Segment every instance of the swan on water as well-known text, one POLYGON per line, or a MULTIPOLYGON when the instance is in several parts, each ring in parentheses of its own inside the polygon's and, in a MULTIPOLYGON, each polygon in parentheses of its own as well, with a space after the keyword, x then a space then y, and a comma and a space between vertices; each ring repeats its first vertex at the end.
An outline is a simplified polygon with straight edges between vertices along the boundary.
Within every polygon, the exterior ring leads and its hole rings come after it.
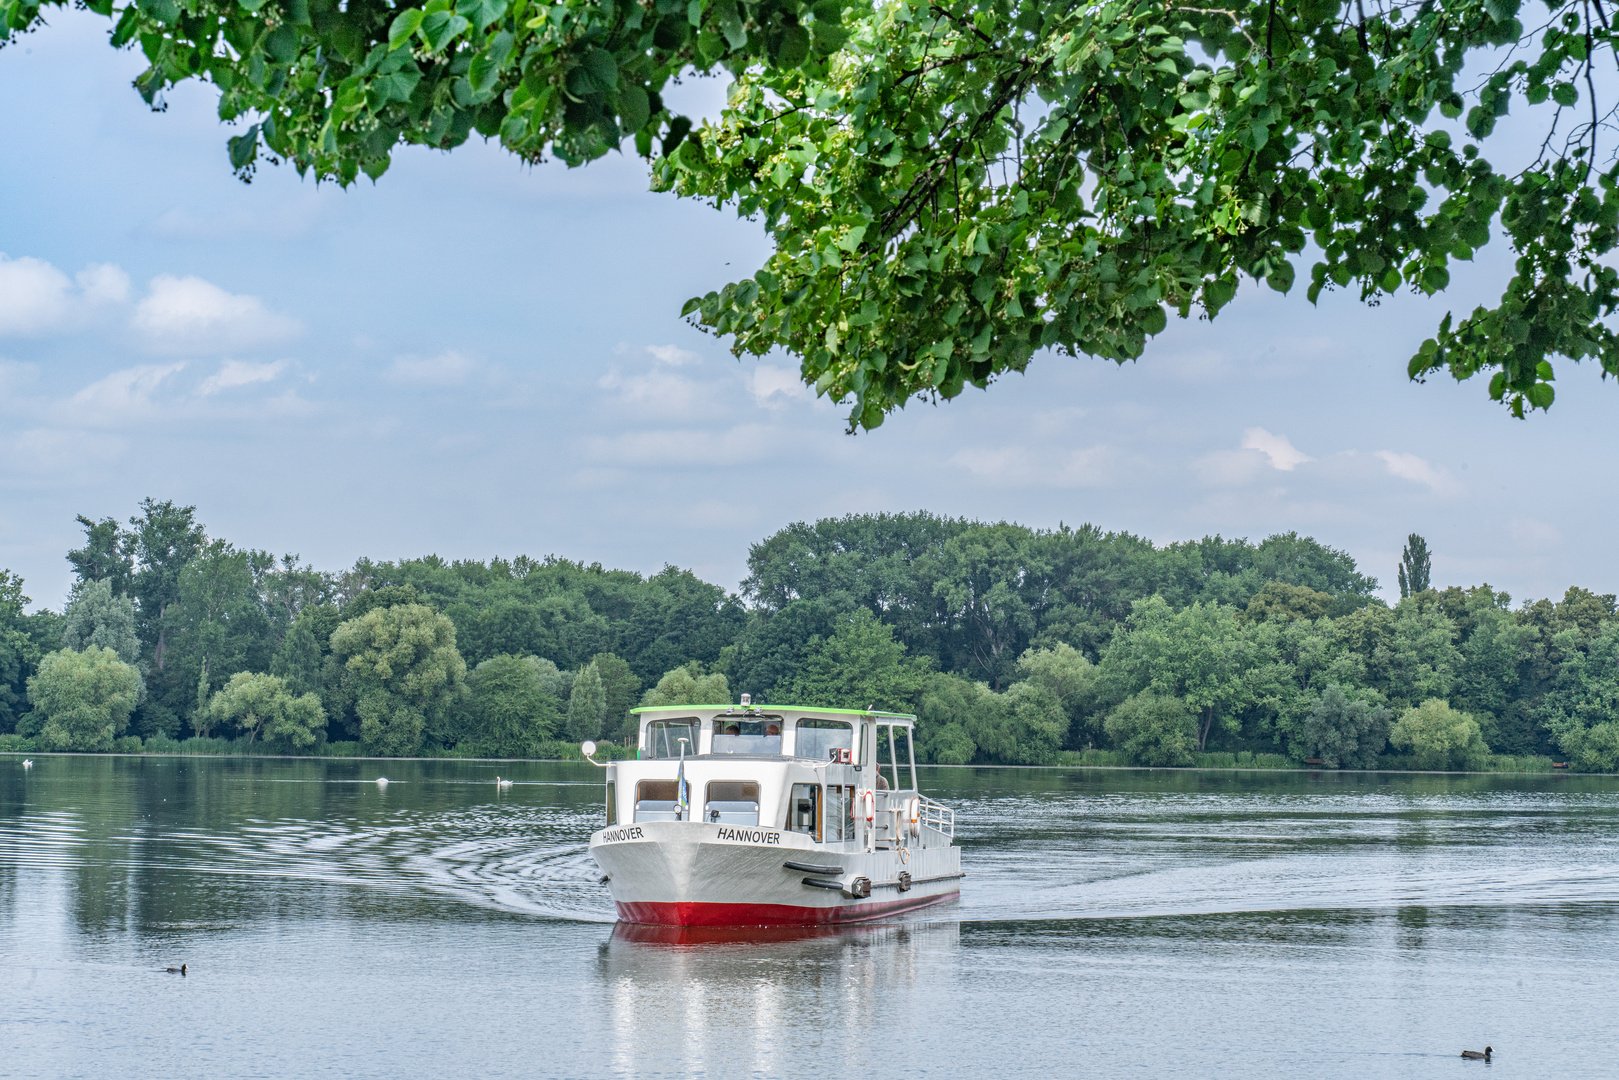
POLYGON ((513 782, 508 779, 503 779, 497 776, 495 780, 498 789, 506 789, 511 787, 513 782))
POLYGON ((377 778, 375 782, 379 788, 384 788, 388 785, 389 781, 385 776, 382 776, 377 778))
POLYGON ((32 768, 34 764, 31 759, 24 759, 22 763, 22 767, 26 769, 32 768))
POLYGON ((1463 1059, 1491 1061, 1492 1047, 1487 1046, 1483 1052, 1471 1050, 1465 1050, 1460 1054, 1463 1059))

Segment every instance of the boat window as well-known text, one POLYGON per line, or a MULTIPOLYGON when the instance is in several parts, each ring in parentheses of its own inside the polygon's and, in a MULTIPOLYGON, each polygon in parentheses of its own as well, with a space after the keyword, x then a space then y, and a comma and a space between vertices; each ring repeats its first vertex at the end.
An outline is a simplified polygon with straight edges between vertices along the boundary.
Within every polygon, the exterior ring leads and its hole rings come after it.
POLYGON ((759 784, 755 782, 731 781, 712 781, 707 786, 703 820, 725 824, 755 826, 759 825, 759 784))
POLYGON ((617 822, 616 791, 616 783, 609 780, 606 784, 606 826, 614 826, 617 822))
POLYGON ((788 810, 786 830, 810 834, 817 843, 822 840, 820 786, 813 784, 794 784, 791 788, 788 810))
POLYGON ((918 788, 912 742, 912 729, 908 726, 895 725, 893 729, 898 776, 901 782, 898 787, 903 790, 914 790, 918 788))
POLYGON ((855 791, 853 786, 830 785, 825 788, 824 833, 826 842, 839 841, 854 838, 852 817, 855 791))
POLYGON ((854 750, 854 728, 850 722, 812 718, 798 719, 795 728, 795 756, 827 761, 835 750, 854 750))
POLYGON ((637 783, 634 821, 680 820, 678 805, 678 780, 644 780, 637 783))
POLYGON ((646 758, 677 758, 681 756, 681 739, 686 741, 685 756, 695 756, 698 752, 698 738, 699 720, 695 717, 652 721, 647 726, 645 753, 646 758))
POLYGON ((877 788, 899 789, 897 773, 895 766, 894 725, 880 724, 876 728, 876 756, 878 780, 877 788))
POLYGON ((713 735, 710 752, 717 754, 779 755, 782 749, 781 722, 780 717, 766 717, 755 719, 722 716, 713 720, 713 735))

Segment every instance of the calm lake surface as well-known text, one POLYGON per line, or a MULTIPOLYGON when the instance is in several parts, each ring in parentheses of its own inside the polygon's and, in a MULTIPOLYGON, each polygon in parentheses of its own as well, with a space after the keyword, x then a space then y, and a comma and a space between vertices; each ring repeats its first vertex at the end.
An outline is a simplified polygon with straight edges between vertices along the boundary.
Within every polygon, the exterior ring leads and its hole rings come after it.
POLYGON ((1112 1076, 1437 1077, 1610 1077, 1619 1073, 1619 781, 1613 778, 1071 770, 924 769, 924 788, 956 809, 967 877, 961 900, 900 921, 812 936, 672 946, 619 929, 584 843, 599 817, 601 775, 590 765, 36 756, 33 770, 0 756, 0 1075, 19 1077, 1108 1077, 1112 1076), (1489 1043, 1498 1051, 1490 1067, 1456 1056, 1489 1043), (518 782, 497 794, 496 772, 518 782), (160 972, 186 961, 186 978, 160 972))

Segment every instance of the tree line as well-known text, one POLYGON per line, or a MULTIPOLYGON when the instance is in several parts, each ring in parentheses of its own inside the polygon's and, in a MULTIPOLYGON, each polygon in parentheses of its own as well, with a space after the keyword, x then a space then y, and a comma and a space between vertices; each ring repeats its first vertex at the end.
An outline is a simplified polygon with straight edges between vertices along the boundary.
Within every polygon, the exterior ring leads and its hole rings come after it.
POLYGON ((0 747, 77 750, 161 749, 186 736, 292 753, 550 755, 581 739, 629 741, 636 704, 722 704, 747 690, 755 700, 917 712, 921 756, 936 763, 1052 764, 1092 750, 1145 766, 1191 764, 1207 753, 1272 754, 1325 767, 1479 768, 1501 754, 1566 758, 1583 770, 1619 769, 1619 626, 1614 597, 1580 588, 1517 606, 1491 586, 1433 588, 1426 544, 1412 535, 1399 568, 1402 599, 1390 607, 1348 554, 1290 532, 1255 543, 1216 536, 1168 545, 1088 526, 1042 530, 917 513, 861 515, 791 525, 751 546, 748 576, 734 593, 670 565, 652 576, 561 559, 361 561, 336 573, 208 536, 194 508, 147 499, 127 522, 80 517, 85 543, 67 554, 76 581, 63 609, 28 612, 21 579, 0 570, 0 747))

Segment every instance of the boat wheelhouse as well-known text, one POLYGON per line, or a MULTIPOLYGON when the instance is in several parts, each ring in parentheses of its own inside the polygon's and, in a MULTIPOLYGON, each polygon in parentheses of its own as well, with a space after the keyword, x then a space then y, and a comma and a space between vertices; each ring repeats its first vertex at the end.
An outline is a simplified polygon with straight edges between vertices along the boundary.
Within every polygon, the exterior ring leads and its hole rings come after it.
POLYGON ((590 845, 623 921, 678 926, 814 924, 869 919, 938 902, 959 894, 961 872, 952 811, 920 794, 913 744, 914 717, 897 713, 750 704, 745 695, 742 705, 657 707, 633 710, 640 721, 637 759, 606 763, 605 826, 592 834, 590 845))

